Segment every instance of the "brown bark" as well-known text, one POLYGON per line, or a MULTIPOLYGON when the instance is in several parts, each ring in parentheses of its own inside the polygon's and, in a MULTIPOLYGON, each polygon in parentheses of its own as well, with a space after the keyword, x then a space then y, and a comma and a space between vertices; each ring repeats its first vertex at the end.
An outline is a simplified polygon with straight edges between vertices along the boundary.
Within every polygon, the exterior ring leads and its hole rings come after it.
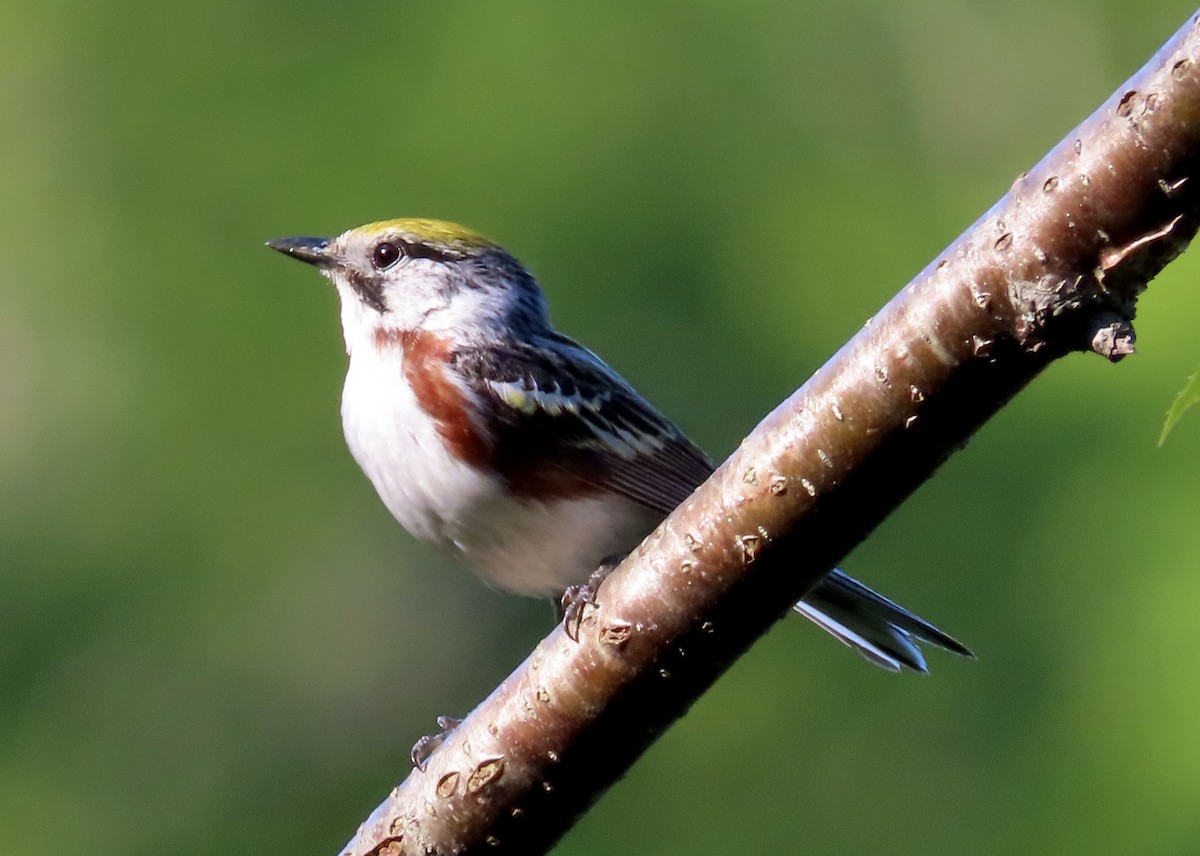
POLYGON ((587 610, 578 644, 557 629, 448 738, 423 771, 413 771, 362 826, 344 853, 537 853, 548 849, 583 811, 773 622, 1047 364, 1070 351, 1091 349, 1115 361, 1132 351, 1134 302, 1152 276, 1186 247, 1200 221, 1200 18, 1192 18, 1150 62, 1012 187, 1000 201, 923 271, 798 391, 769 415, 706 483, 629 557, 601 587, 598 606, 587 610))

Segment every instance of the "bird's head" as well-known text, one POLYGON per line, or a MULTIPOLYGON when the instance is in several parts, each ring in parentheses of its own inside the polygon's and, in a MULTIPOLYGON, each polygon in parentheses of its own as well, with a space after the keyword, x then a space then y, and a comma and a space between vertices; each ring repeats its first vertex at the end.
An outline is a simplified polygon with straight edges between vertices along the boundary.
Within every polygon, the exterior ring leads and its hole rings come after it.
POLYGON ((527 270, 501 247, 479 233, 448 222, 425 219, 399 219, 372 223, 351 229, 334 238, 294 237, 271 240, 266 246, 315 266, 336 284, 340 299, 342 323, 347 349, 352 352, 360 342, 380 335, 425 331, 461 341, 498 336, 515 328, 539 331, 548 325, 544 296, 527 270))

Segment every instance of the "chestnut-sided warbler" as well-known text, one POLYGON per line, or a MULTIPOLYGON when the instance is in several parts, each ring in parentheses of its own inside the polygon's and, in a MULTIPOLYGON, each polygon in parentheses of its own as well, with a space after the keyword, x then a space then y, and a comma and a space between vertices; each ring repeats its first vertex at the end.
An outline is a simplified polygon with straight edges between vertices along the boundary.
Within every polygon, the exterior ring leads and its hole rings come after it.
MULTIPOLYGON (((607 560, 627 554, 714 470, 709 458, 597 356, 551 327, 545 297, 531 274, 512 255, 480 234, 447 222, 401 218, 354 228, 335 238, 295 237, 270 241, 267 246, 317 267, 337 288, 349 365, 342 398, 343 430, 351 452, 394 517, 415 537, 450 551, 496 588, 527 595, 553 595, 584 581, 607 560)), ((965 647, 926 621, 836 569, 795 605, 796 610, 876 664, 892 670, 927 670, 918 640, 969 656, 965 647)))

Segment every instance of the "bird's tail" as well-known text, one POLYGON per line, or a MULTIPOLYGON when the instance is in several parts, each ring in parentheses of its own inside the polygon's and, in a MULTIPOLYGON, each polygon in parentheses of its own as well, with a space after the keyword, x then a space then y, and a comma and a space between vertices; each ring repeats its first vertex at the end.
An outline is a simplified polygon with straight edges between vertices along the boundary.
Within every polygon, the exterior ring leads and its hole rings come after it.
POLYGON ((905 668, 924 673, 928 671, 925 659, 917 642, 924 642, 964 656, 973 657, 972 653, 958 641, 908 610, 838 570, 834 568, 793 608, 845 644, 856 650, 869 661, 883 668, 897 672, 905 668))

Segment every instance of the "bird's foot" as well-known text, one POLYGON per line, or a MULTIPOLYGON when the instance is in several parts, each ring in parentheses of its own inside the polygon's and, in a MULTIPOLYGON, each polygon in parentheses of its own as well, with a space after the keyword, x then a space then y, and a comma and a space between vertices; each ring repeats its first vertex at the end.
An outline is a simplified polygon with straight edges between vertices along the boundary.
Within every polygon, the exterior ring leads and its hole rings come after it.
POLYGON ((421 737, 414 744, 410 753, 410 758, 415 769, 424 772, 430 757, 433 753, 463 720, 443 715, 437 717, 436 721, 440 729, 438 733, 421 737))
POLYGON ((570 586, 565 589, 558 604, 559 617, 568 638, 577 642, 587 608, 596 606, 599 587, 623 559, 625 556, 616 556, 605 560, 590 576, 584 584, 570 586))

